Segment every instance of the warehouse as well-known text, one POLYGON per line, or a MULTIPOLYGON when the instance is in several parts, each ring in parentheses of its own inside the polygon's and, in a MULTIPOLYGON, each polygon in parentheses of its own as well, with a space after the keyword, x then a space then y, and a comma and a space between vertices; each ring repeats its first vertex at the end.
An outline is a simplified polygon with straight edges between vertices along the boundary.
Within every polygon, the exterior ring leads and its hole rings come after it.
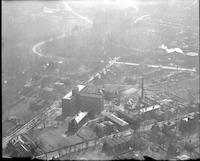
POLYGON ((65 96, 63 97, 62 102, 63 115, 68 116, 73 115, 80 110, 82 111, 86 111, 90 113, 90 114, 88 115, 93 116, 100 113, 103 108, 104 104, 103 96, 102 95, 99 90, 97 90, 95 86, 90 85, 90 86, 79 85, 75 88, 65 96))
POLYGON ((105 121, 103 122, 102 122, 98 124, 97 125, 95 129, 96 135, 99 137, 101 137, 105 135, 110 135, 113 131, 114 133, 114 123, 113 123, 110 121, 105 121))
POLYGON ((77 113, 74 117, 69 123, 68 130, 67 129, 67 134, 71 135, 75 133, 85 124, 88 119, 88 112, 81 112, 77 113))
POLYGON ((109 139, 104 142, 102 149, 102 151, 108 155, 112 155, 118 153, 128 150, 130 144, 129 143, 130 138, 126 137, 117 137, 115 138, 109 139))
POLYGON ((103 109, 104 105, 104 100, 102 94, 98 88, 97 90, 97 87, 91 84, 86 87, 80 92, 80 96, 79 100, 80 105, 79 109, 85 111, 86 111, 90 113, 90 116, 94 117, 94 116, 99 114, 103 109))
POLYGON ((75 100, 78 98, 74 97, 74 96, 78 94, 84 87, 85 89, 85 86, 83 85, 78 85, 76 88, 71 91, 66 95, 62 98, 62 112, 64 116, 71 116, 69 115, 73 116, 78 110, 78 108, 76 104, 77 101, 75 100))
POLYGON ((9 145, 12 150, 12 156, 15 157, 32 157, 34 154, 35 148, 36 150, 36 145, 34 143, 27 134, 23 134, 21 135, 20 135, 15 138, 11 141, 9 145))
POLYGON ((137 117, 135 114, 130 111, 128 112, 123 111, 119 110, 117 112, 118 116, 122 118, 127 122, 131 124, 135 122, 137 117))
POLYGON ((115 123, 120 130, 124 130, 128 128, 129 124, 115 115, 111 113, 107 112, 104 112, 103 114, 106 118, 107 119, 115 123))
POLYGON ((140 109, 140 112, 143 113, 149 112, 160 108, 162 106, 158 105, 155 105, 145 108, 140 109))

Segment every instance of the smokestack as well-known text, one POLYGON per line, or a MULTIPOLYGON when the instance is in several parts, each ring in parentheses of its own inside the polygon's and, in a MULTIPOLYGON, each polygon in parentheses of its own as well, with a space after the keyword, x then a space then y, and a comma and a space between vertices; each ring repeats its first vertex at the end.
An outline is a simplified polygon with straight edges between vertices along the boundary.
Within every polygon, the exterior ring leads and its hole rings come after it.
POLYGON ((140 90, 141 92, 139 97, 139 101, 140 103, 143 102, 144 94, 144 78, 142 74, 140 85, 140 90))
POLYGON ((140 85, 141 91, 140 102, 144 101, 143 100, 144 94, 144 78, 142 74, 141 80, 141 84, 140 85))

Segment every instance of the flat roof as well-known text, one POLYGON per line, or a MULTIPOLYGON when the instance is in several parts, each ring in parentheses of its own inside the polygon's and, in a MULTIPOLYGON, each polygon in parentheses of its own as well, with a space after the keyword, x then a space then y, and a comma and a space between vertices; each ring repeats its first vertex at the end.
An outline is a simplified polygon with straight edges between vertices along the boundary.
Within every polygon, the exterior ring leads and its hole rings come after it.
POLYGON ((81 96, 85 97, 83 96, 87 97, 100 98, 102 98, 102 95, 95 93, 81 93, 81 96))
POLYGON ((97 86, 90 84, 85 88, 83 88, 85 89, 81 91, 81 94, 90 94, 97 95, 101 95, 101 94, 98 88, 97 87, 97 86))
POLYGON ((88 112, 78 112, 80 113, 76 114, 75 118, 74 118, 77 123, 78 123, 86 116, 88 112))
POLYGON ((107 112, 105 112, 104 115, 116 123, 122 126, 128 125, 128 123, 118 117, 111 113, 107 112))
POLYGON ((114 123, 110 121, 104 121, 104 124, 110 125, 114 125, 114 123))
POLYGON ((140 112, 144 113, 150 111, 157 109, 161 107, 160 105, 155 105, 145 108, 140 109, 140 112))
MULTIPOLYGON (((70 92, 66 94, 63 98, 64 99, 69 99, 70 100, 72 95, 72 91, 70 91, 70 92)), ((79 92, 85 88, 87 86, 83 85, 77 85, 79 92)))
POLYGON ((129 118, 129 119, 133 119, 135 115, 130 111, 129 113, 121 110, 118 110, 117 112, 122 115, 129 118))

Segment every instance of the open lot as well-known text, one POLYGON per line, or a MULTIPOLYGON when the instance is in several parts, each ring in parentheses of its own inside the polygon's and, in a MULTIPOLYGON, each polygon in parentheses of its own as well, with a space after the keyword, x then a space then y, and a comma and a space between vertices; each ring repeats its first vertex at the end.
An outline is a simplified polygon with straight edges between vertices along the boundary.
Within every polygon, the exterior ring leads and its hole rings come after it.
POLYGON ((56 127, 47 127, 42 129, 34 130, 34 132, 33 134, 35 139, 38 140, 41 145, 41 147, 47 152, 56 149, 60 147, 71 145, 78 143, 82 141, 82 139, 76 135, 72 136, 68 136, 64 133, 67 131, 68 127, 68 121, 64 121, 66 122, 62 123, 56 127))

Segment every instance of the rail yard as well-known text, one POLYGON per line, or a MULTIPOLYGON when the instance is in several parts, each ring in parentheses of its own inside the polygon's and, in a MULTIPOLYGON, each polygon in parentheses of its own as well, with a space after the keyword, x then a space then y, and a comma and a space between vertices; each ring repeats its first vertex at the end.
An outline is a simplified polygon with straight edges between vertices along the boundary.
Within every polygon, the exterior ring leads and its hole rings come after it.
POLYGON ((196 159, 200 158, 199 127, 199 109, 200 105, 199 94, 199 55, 197 23, 197 0, 186 0, 182 2, 178 0, 164 2, 160 0, 147 2, 135 0, 124 3, 120 0, 99 2, 85 1, 64 0, 56 2, 20 2, 17 6, 14 1, 9 4, 5 1, 3 10, 4 18, 3 54, 4 63, 3 68, 3 79, 2 149, 3 157, 26 158, 46 160, 113 160, 130 159, 143 160, 149 157, 158 160, 175 160, 196 159), (29 33, 22 27, 23 25, 38 29, 34 29, 29 33), (13 40, 13 35, 16 35, 16 41, 13 40))

